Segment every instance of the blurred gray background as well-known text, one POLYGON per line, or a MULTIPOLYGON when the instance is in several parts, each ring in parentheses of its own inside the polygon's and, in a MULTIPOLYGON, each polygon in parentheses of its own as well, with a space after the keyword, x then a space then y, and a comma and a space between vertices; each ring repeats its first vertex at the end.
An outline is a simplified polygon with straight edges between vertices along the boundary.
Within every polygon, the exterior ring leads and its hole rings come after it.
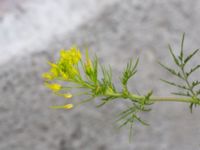
MULTIPOLYGON (((173 103, 158 103, 152 106, 152 111, 142 116, 152 126, 144 127, 137 123, 133 131, 134 135, 131 143, 129 143, 128 136, 128 127, 118 131, 113 123, 117 114, 125 105, 123 102, 113 103, 99 109, 95 108, 96 102, 84 105, 76 109, 70 111, 64 110, 52 110, 47 107, 57 104, 64 104, 67 100, 61 98, 54 95, 48 90, 43 85, 41 74, 48 70, 47 60, 53 60, 57 56, 61 47, 66 49, 75 43, 83 52, 85 47, 87 47, 99 56, 101 63, 111 65, 115 76, 114 80, 118 81, 118 75, 120 74, 128 59, 133 58, 140 57, 140 62, 137 76, 133 79, 129 85, 132 91, 138 91, 142 94, 147 93, 149 89, 153 89, 155 95, 169 95, 174 89, 160 82, 158 78, 174 79, 156 63, 158 59, 172 67, 174 66, 167 49, 167 44, 171 43, 175 49, 176 55, 179 52, 181 33, 186 32, 185 53, 188 54, 193 49, 200 48, 200 0, 194 0, 92 0, 0 0, 0 150, 200 150, 200 108, 196 108, 191 115, 187 104, 173 103)), ((199 63, 199 54, 190 65, 194 65, 199 63)), ((198 71, 194 77, 198 79, 200 74, 198 71)), ((80 97, 74 97, 73 99, 82 101, 80 97)))

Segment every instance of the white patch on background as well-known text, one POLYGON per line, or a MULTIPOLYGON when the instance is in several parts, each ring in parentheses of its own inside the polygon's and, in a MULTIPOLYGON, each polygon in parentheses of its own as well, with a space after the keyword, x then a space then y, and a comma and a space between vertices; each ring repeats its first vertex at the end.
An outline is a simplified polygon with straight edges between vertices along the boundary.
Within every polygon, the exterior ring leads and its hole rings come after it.
POLYGON ((117 0, 100 0, 55 0, 34 0, 22 1, 24 0, 13 1, 9 0, 0 2, 1 7, 0 8, 1 15, 0 22, 0 64, 1 64, 7 61, 11 58, 17 56, 45 48, 48 43, 54 38, 64 35, 68 32, 77 28, 81 24, 85 22, 96 15, 107 5, 112 3, 117 0))

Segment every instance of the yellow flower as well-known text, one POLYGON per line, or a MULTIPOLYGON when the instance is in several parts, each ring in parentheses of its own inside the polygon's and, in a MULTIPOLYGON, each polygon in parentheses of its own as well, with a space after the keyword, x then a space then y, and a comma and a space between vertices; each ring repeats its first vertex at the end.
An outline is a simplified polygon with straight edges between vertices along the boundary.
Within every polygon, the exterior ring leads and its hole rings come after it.
POLYGON ((68 93, 64 94, 61 95, 65 98, 72 98, 72 94, 68 93))
POLYGON ((65 107, 63 108, 67 109, 71 109, 75 106, 72 104, 68 104, 63 106, 65 107))
POLYGON ((62 77, 64 80, 68 80, 69 78, 69 76, 65 73, 62 71, 60 72, 62 77))
POLYGON ((58 68, 52 68, 51 67, 50 72, 54 78, 58 77, 59 76, 59 72, 58 68))
POLYGON ((70 58, 69 52, 63 49, 60 51, 60 57, 61 59, 65 59, 65 60, 70 58))
POLYGON ((55 64, 49 61, 48 63, 51 67, 56 68, 57 68, 57 64, 55 64))
POLYGON ((42 76, 42 78, 49 80, 52 80, 53 78, 53 76, 51 74, 47 73, 43 73, 42 76))
POLYGON ((77 65, 78 63, 81 59, 81 54, 79 50, 75 47, 72 47, 68 50, 64 50, 63 48, 60 52, 60 58, 57 64, 58 64, 57 66, 59 70, 59 76, 60 74, 62 78, 66 80, 71 79, 73 79, 77 74, 78 76, 79 72, 77 65))
POLYGON ((47 63, 52 67, 49 72, 47 72, 43 74, 42 75, 43 78, 48 80, 52 80, 57 77, 59 76, 59 69, 57 65, 50 62, 47 63))
POLYGON ((72 98, 72 94, 68 93, 63 94, 59 93, 55 93, 56 95, 61 96, 65 98, 69 98, 67 99, 72 98))
POLYGON ((60 84, 54 83, 53 84, 45 83, 45 86, 52 90, 52 91, 57 92, 60 90, 61 90, 62 86, 60 84))
POLYGON ((70 74, 72 78, 76 75, 78 74, 78 72, 77 68, 73 67, 72 67, 68 70, 70 70, 70 74))
POLYGON ((77 49, 75 48, 77 47, 72 47, 70 51, 71 53, 72 60, 73 64, 77 64, 80 60, 81 58, 81 54, 79 50, 77 49))
POLYGON ((58 106, 50 106, 50 108, 55 109, 71 109, 75 106, 72 104, 66 104, 68 105, 58 106))
POLYGON ((62 50, 60 51, 60 55, 61 61, 64 61, 67 65, 68 66, 74 65, 78 63, 79 62, 81 58, 81 54, 79 50, 75 47, 72 47, 68 50, 62 50))

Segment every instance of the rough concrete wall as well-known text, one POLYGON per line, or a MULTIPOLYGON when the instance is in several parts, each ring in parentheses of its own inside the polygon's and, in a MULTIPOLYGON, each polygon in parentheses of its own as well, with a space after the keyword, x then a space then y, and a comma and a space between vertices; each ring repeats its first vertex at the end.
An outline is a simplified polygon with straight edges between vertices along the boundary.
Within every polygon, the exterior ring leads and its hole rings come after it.
POLYGON ((61 37, 66 36, 68 32, 74 30, 81 24, 85 22, 90 18, 94 17, 105 7, 110 4, 114 3, 117 0, 112 0, 108 1, 104 0, 99 1, 89 0, 82 0, 84 1, 76 0, 57 0, 59 1, 51 0, 26 0, 28 1, 20 0, 1 0, 0 3, 0 42, 1 46, 4 50, 4 57, 1 58, 0 63, 7 61, 11 57, 23 55, 25 53, 35 52, 43 48, 46 48, 46 45, 52 40, 56 40, 61 37))
MULTIPOLYGON (((194 110, 193 114, 190 114, 187 105, 178 103, 159 103, 152 106, 153 110, 142 116, 152 125, 147 128, 136 124, 132 143, 128 143, 128 130, 124 129, 119 131, 115 129, 112 123, 116 114, 120 109, 126 105, 122 102, 114 103, 99 109, 95 109, 95 103, 85 105, 72 111, 56 110, 47 109, 51 105, 65 103, 66 100, 52 95, 48 90, 44 88, 40 77, 41 73, 47 70, 46 60, 51 59, 53 55, 57 55, 60 48, 67 48, 76 43, 81 48, 88 47, 94 51, 99 56, 102 63, 109 64, 113 67, 114 74, 118 75, 129 58, 140 56, 140 63, 137 77, 131 81, 129 86, 132 91, 138 90, 145 94, 149 88, 153 89, 156 95, 164 95, 169 94, 172 89, 157 81, 161 77, 172 79, 167 72, 160 68, 156 61, 161 60, 171 66, 175 65, 168 60, 170 59, 167 49, 167 42, 173 44, 177 53, 180 40, 180 36, 182 32, 186 32, 186 42, 185 47, 186 53, 190 53, 192 49, 200 47, 200 41, 199 37, 200 15, 199 11, 200 1, 172 0, 165 1, 155 0, 126 0, 122 1, 117 1, 105 7, 93 18, 67 33, 54 37, 48 39, 43 46, 24 55, 20 55, 17 57, 10 57, 9 61, 5 61, 1 66, 0 77, 1 86, 0 117, 0 149, 5 150, 87 150, 189 150, 187 149, 195 150, 200 149, 200 122, 199 118, 200 108, 194 110)), ((197 56, 192 65, 197 64, 199 61, 197 56)), ((199 71, 195 77, 199 78, 199 71)), ((43 42, 36 39, 35 42, 43 42)), ((74 98, 78 101, 82 98, 74 98)), ((3 50, 1 52, 3 56, 3 50)))

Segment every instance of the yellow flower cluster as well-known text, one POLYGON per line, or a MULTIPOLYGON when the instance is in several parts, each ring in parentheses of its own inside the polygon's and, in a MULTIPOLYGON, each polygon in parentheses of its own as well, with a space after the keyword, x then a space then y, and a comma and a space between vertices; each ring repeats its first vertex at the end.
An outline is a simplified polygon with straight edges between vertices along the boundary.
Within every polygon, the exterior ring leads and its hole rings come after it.
POLYGON ((63 61, 63 60, 69 63, 67 64, 69 65, 73 65, 77 64, 80 60, 81 58, 81 54, 79 50, 78 51, 76 47, 73 47, 71 48, 67 51, 66 50, 62 50, 60 51, 61 61, 63 61))
POLYGON ((68 50, 61 50, 60 53, 60 58, 56 64, 49 62, 49 64, 51 67, 50 71, 46 73, 43 74, 42 77, 47 80, 52 80, 57 78, 61 78, 65 80, 73 79, 79 72, 77 65, 78 63, 81 59, 81 54, 79 50, 75 47, 73 47, 68 50))
POLYGON ((74 47, 73 47, 67 51, 65 50, 61 50, 60 53, 60 59, 58 63, 58 65, 61 71, 60 71, 62 78, 67 79, 67 78, 72 79, 77 75, 78 75, 79 71, 77 65, 78 63, 81 59, 81 54, 79 50, 78 50, 74 47))
MULTIPOLYGON (((41 76, 46 80, 45 85, 46 87, 52 90, 56 94, 65 98, 71 98, 72 96, 73 95, 69 93, 61 94, 58 92, 63 88, 60 84, 54 83, 50 83, 50 81, 52 81, 55 79, 61 79, 66 81, 69 80, 73 80, 79 73, 78 64, 80 60, 81 62, 81 54, 79 50, 75 47, 73 47, 68 50, 61 50, 60 53, 60 57, 57 63, 53 63, 49 62, 49 64, 51 67, 49 71, 45 73, 41 76)), ((73 108, 73 104, 66 104, 68 105, 60 106, 51 106, 51 108, 58 108, 69 109, 73 108)))

